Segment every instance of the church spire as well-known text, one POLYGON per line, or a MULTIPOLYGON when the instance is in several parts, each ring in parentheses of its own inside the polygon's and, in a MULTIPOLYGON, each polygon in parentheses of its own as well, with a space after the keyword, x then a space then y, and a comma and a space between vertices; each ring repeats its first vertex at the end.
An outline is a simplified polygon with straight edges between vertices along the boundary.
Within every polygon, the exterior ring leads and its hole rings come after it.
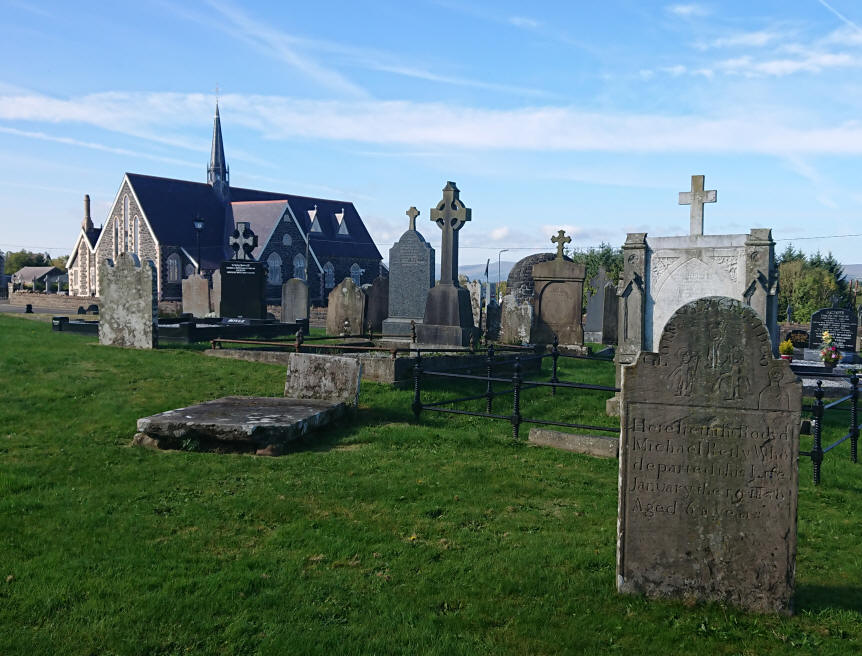
POLYGON ((229 169, 226 163, 225 159, 218 103, 216 101, 216 107, 214 121, 211 154, 209 165, 207 171, 207 181, 225 203, 229 202, 229 169))

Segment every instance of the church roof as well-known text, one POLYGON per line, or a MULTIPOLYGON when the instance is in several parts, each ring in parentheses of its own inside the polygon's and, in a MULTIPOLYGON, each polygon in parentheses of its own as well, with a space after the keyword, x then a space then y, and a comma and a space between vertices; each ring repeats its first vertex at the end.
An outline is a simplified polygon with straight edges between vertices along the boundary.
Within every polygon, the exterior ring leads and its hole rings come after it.
POLYGON ((29 282, 34 280, 41 280, 47 275, 52 274, 61 274, 62 272, 54 266, 25 266, 13 274, 13 278, 18 281, 29 282))
POLYGON ((84 233, 89 244, 90 250, 94 249, 103 228, 91 228, 84 231, 84 233))

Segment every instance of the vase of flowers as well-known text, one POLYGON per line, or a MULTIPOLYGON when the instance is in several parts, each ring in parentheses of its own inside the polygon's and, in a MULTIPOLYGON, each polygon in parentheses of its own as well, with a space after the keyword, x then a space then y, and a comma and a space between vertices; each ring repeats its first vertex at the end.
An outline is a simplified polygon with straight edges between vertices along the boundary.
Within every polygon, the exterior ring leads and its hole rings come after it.
POLYGON ((822 347, 820 352, 821 358, 825 366, 830 369, 836 365, 841 360, 841 354, 834 342, 834 340, 828 330, 827 330, 822 333, 821 343, 822 347))
POLYGON ((781 359, 788 360, 786 361, 792 362, 794 353, 794 346, 792 341, 788 338, 787 340, 780 342, 778 348, 781 359))

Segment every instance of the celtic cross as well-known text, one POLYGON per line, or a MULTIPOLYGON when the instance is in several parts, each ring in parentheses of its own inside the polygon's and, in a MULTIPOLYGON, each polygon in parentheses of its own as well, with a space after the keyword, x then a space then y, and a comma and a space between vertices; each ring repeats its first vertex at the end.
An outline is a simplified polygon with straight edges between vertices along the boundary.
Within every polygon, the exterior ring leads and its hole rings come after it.
POLYGON ((250 224, 246 222, 237 222, 236 227, 229 239, 229 244, 234 253, 232 260, 253 260, 252 252, 258 245, 258 236, 254 234, 250 228, 250 224))
POLYGON ((559 230, 557 236, 551 238, 551 242, 557 244, 557 250, 556 259, 564 259, 563 251, 565 244, 572 242, 571 237, 565 235, 565 230, 559 230))
POLYGON ((458 267, 458 232, 466 222, 471 220, 471 209, 466 207, 459 198, 460 193, 455 182, 448 181, 443 190, 443 197, 436 207, 431 209, 430 217, 442 230, 441 252, 441 275, 440 284, 447 285, 457 285, 458 267))
POLYGON ((416 231, 416 218, 420 215, 420 211, 415 208, 415 206, 411 206, 406 212, 406 213, 410 220, 409 227, 408 229, 411 231, 416 231))

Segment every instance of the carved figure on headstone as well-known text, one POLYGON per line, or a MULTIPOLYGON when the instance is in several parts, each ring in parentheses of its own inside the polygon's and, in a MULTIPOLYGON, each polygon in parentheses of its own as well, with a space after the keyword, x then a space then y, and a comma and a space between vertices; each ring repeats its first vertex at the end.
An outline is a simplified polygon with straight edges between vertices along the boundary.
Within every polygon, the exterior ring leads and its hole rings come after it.
POLYGON ((670 375, 670 379, 675 396, 690 396, 699 359, 698 355, 683 347, 678 354, 680 363, 670 375))

